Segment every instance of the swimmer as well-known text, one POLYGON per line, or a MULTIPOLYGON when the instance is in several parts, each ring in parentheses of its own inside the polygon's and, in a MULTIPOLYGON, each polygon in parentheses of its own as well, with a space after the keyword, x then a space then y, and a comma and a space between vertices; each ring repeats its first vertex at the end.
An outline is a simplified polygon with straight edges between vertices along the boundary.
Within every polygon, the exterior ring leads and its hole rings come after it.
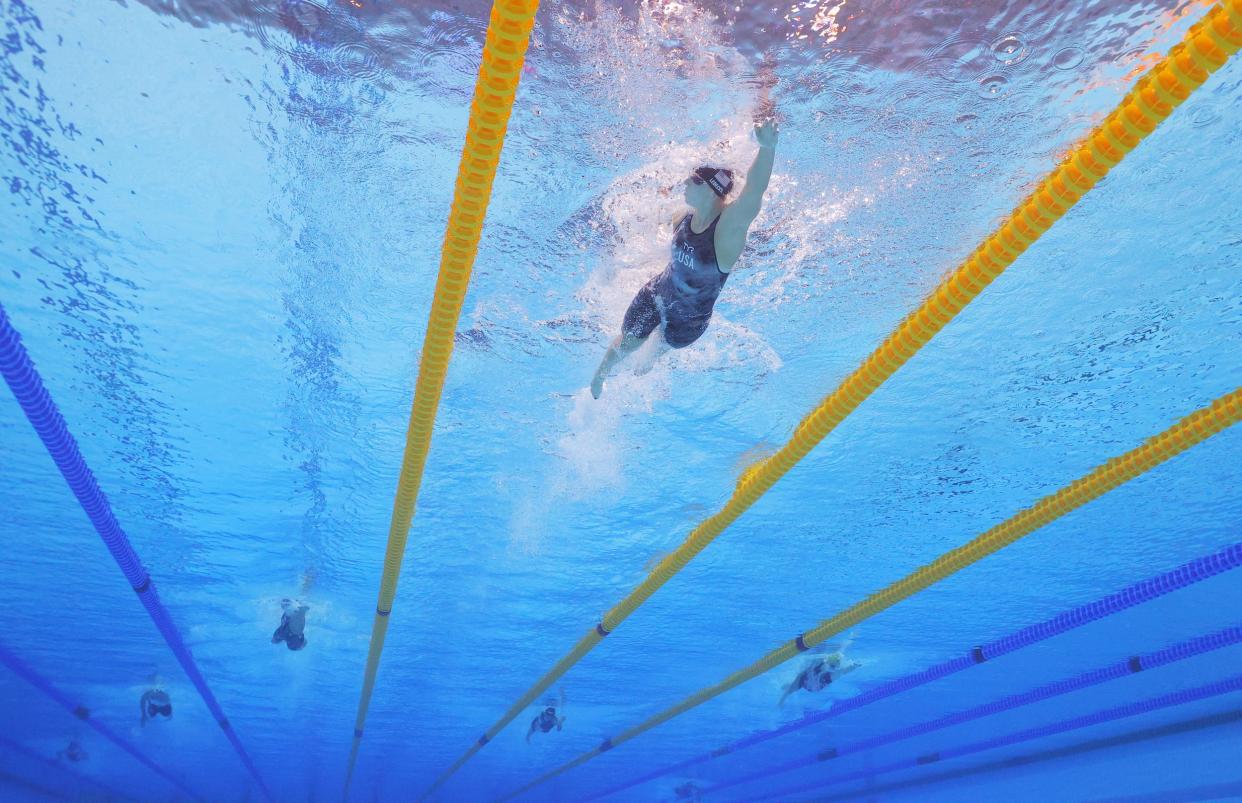
POLYGON ((300 650, 306 646, 306 638, 304 632, 306 621, 306 613, 310 610, 308 606, 300 604, 295 607, 294 603, 288 599, 282 599, 281 606, 283 611, 280 624, 272 636, 272 643, 284 642, 289 650, 300 650))
POLYGON ((693 210, 679 220, 674 233, 671 260, 665 269, 647 282, 632 301, 625 314, 620 335, 612 341, 591 382, 591 393, 598 400, 606 379, 616 365, 640 347, 658 327, 661 331, 661 351, 668 347, 679 349, 691 345, 706 331, 717 298, 743 250, 750 226, 758 215, 770 179, 779 132, 775 119, 767 119, 753 129, 760 149, 747 174, 746 184, 736 200, 725 203, 734 185, 732 170, 709 165, 698 166, 683 182, 685 201, 693 210))
POLYGON ((680 785, 674 789, 677 801, 690 801, 690 803, 699 803, 702 799, 702 791, 694 781, 690 781, 680 785))
POLYGON ((782 705, 788 696, 799 690, 804 690, 812 693, 821 691, 842 676, 858 668, 862 665, 855 661, 846 662, 844 653, 853 639, 846 641, 840 650, 829 655, 816 659, 802 670, 798 675, 786 688, 777 705, 782 705))
POLYGON ((529 745, 531 736, 537 731, 548 733, 554 728, 558 731, 562 730, 566 718, 560 714, 565 706, 565 695, 562 687, 559 694, 559 700, 556 705, 548 704, 546 708, 537 716, 532 721, 526 737, 526 741, 529 745))
POLYGON ((141 723, 144 727, 147 721, 161 715, 166 718, 172 718, 172 707, 170 698, 160 685, 156 685, 144 693, 140 699, 141 723))
POLYGON ((67 747, 57 753, 58 758, 64 758, 74 763, 78 763, 87 759, 88 755, 76 739, 71 739, 67 747))

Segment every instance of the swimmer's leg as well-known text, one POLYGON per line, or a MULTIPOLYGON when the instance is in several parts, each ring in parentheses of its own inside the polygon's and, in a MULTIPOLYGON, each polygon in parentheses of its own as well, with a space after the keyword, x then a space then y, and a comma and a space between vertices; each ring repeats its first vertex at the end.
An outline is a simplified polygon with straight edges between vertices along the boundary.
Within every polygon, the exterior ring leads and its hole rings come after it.
POLYGON ((591 391, 594 398, 598 399, 602 392, 604 382, 614 367, 646 342, 646 337, 639 338, 623 332, 610 345, 591 382, 591 391))
POLYGON ((615 365, 639 348, 649 337, 661 322, 661 315, 656 296, 652 288, 652 283, 648 282, 636 295, 626 311, 621 328, 621 333, 610 345, 591 382, 591 391, 594 398, 598 399, 601 395, 604 382, 615 365))
POLYGON ((671 348, 668 344, 662 335, 656 338, 653 347, 645 350, 641 353, 639 361, 635 366, 634 371, 635 375, 641 376, 647 374, 652 368, 658 359, 671 348))
POLYGON ((641 376, 647 374, 655 364, 656 360, 671 348, 668 338, 668 316, 662 298, 652 295, 658 315, 658 335, 655 339, 654 346, 641 355, 641 362, 635 367, 634 374, 641 376))
POLYGON ((650 372, 656 361, 671 348, 667 337, 668 327, 666 313, 662 302, 657 296, 655 300, 659 316, 659 324, 654 338, 649 337, 648 341, 653 341, 650 348, 643 349, 639 355, 639 361, 636 365, 634 371, 635 375, 642 376, 650 372))

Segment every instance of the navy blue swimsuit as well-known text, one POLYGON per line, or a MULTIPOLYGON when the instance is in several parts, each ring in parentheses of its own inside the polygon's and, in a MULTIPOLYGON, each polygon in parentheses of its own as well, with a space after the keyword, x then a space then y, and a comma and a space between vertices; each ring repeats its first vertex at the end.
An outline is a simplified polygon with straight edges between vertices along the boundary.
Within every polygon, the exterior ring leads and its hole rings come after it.
POLYGON ((624 333, 643 340, 664 320, 664 339, 674 349, 690 345, 702 335, 708 326, 716 300, 728 277, 719 267, 716 255, 714 235, 719 216, 700 234, 691 229, 692 215, 687 215, 678 223, 672 246, 672 257, 667 267, 645 284, 631 303, 625 315, 622 328, 624 333))

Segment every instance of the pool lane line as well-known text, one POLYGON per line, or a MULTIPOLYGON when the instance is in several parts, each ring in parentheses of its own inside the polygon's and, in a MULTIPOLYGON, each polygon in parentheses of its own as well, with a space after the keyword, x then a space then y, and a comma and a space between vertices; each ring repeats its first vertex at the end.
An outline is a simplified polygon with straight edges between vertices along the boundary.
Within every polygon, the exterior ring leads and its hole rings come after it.
MULTIPOLYGON (((715 784, 703 790, 703 794, 713 794, 735 786, 751 783, 846 756, 856 755, 901 741, 1039 703, 1136 674, 1167 666, 1237 644, 1242 642, 1242 625, 1236 625, 1208 634, 1199 636, 1153 652, 1130 656, 1104 666, 937 718, 850 743, 831 746, 804 757, 715 784)), ((763 800, 781 797, 800 789, 747 795, 747 800, 763 800)), ((816 781, 814 788, 853 780, 859 776, 849 775, 838 780, 816 781)))
MULTIPOLYGON (((1242 708, 1180 720, 1165 724, 1128 731, 1115 735, 1090 739, 1062 747, 1055 747, 928 775, 876 785, 869 784, 864 788, 834 794, 819 801, 833 801, 882 794, 887 792, 937 784, 982 774, 1005 771, 1040 763, 1211 729, 1234 726, 1242 722, 1242 708)), ((1231 788, 1235 795, 1242 791, 1242 781, 1196 788, 1205 792, 1197 797, 1175 797, 1190 790, 1173 790, 1174 798, 1147 795, 1106 799, 1113 803, 1170 803, 1174 800, 1198 800, 1211 799, 1210 792, 1214 790, 1222 797, 1227 797, 1231 788)), ((1097 799, 1091 803, 1106 803, 1105 799, 1097 799)))
POLYGON ((495 0, 492 7, 442 250, 438 278, 423 343, 401 467, 392 511, 382 574, 344 785, 344 795, 348 798, 395 597, 402 564, 456 334, 456 329, 476 255, 498 165, 538 6, 538 0, 495 0))
POLYGON ((958 673, 1119 613, 1242 566, 1242 542, 1240 542, 1129 586, 1114 593, 984 644, 973 647, 957 657, 884 683, 853 697, 836 701, 827 709, 811 712, 798 719, 774 729, 758 732, 587 797, 584 801, 598 800, 639 785, 743 750, 958 673))
POLYGON ((1134 449, 1107 462, 961 546, 944 553, 930 563, 824 621, 746 667, 739 669, 718 683, 694 693, 677 704, 606 740, 598 746, 499 799, 504 801, 524 793, 760 675, 857 624, 1023 538, 1242 420, 1242 388, 1238 388, 1190 415, 1134 449))
POLYGON ((0 372, 60 472, 144 608, 265 798, 272 803, 272 795, 201 673, 172 618, 159 596, 154 581, 144 567, 85 460, 59 409, 51 397, 2 305, 0 305, 0 372))
POLYGON ((1098 127, 1088 134, 1009 216, 861 365, 799 423, 789 441, 772 456, 753 465, 739 479, 725 507, 696 526, 680 546, 664 558, 646 578, 583 635, 573 648, 543 675, 434 782, 423 798, 436 790, 466 762, 715 539, 925 345, 1066 212, 1235 53, 1242 44, 1242 0, 1221 0, 1138 82, 1098 127))
POLYGON ((898 771, 917 768, 961 757, 1112 722, 1181 705, 1242 691, 1242 675, 1235 675, 1215 682, 1101 710, 1043 726, 1035 727, 950 748, 921 753, 917 756, 793 787, 760 797, 748 797, 747 800, 762 800, 803 793, 807 791, 854 780, 861 780, 898 771))

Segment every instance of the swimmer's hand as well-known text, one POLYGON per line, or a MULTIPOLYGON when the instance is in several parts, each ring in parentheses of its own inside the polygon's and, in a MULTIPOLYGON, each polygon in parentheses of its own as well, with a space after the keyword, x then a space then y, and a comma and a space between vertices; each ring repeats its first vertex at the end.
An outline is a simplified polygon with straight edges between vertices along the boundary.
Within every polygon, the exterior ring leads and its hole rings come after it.
POLYGON ((591 392, 594 399, 598 400, 601 396, 604 382, 603 376, 598 373, 592 379, 590 387, 591 392))
POLYGON ((754 131, 756 139, 761 147, 774 149, 777 143, 779 136, 779 128, 775 119, 768 119, 755 127, 754 131))

